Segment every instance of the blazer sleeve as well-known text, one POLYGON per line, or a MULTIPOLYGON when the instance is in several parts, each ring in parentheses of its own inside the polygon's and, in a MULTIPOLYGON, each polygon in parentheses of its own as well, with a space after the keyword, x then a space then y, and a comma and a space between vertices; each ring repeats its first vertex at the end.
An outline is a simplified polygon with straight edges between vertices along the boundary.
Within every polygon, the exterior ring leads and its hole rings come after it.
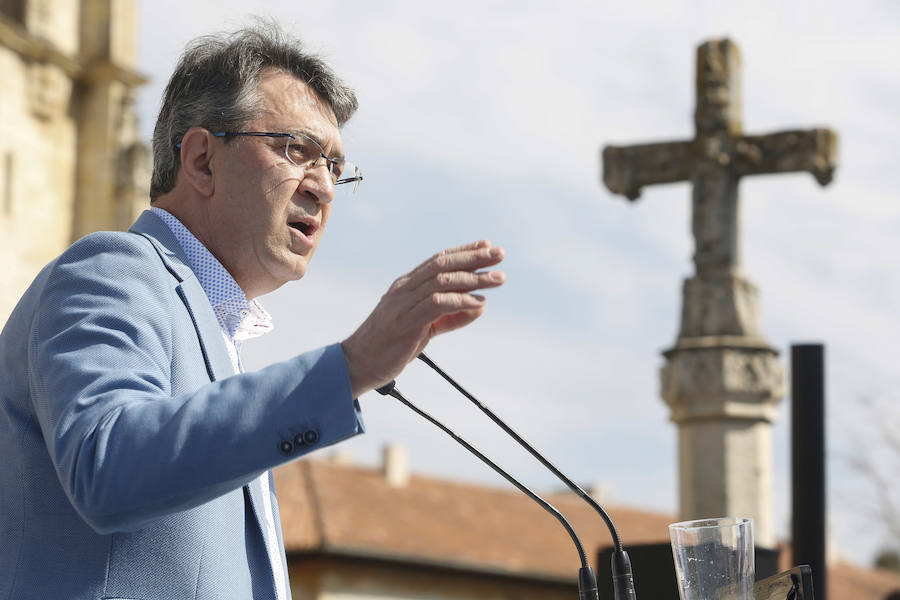
POLYGON ((183 303, 174 290, 173 280, 148 242, 135 234, 95 234, 76 243, 53 264, 37 304, 28 346, 29 383, 34 409, 59 480, 72 504, 85 521, 100 533, 136 530, 162 516, 197 506, 239 487, 265 471, 313 449, 331 444, 364 431, 358 404, 352 396, 345 360, 339 344, 318 349, 258 371, 210 382, 201 358, 191 357, 203 372, 189 385, 172 385, 173 366, 184 359, 185 349, 174 347, 174 328, 181 326, 172 316, 185 313, 183 303), (295 432, 307 433, 288 450, 285 443, 296 439, 295 432))

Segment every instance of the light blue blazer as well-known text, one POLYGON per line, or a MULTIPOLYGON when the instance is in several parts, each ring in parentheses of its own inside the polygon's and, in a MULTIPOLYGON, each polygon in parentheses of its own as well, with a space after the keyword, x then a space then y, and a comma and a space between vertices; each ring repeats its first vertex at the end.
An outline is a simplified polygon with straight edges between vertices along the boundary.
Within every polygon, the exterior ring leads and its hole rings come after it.
MULTIPOLYGON (((0 337, 0 600, 88 600, 111 599, 158 600, 274 599, 273 575, 268 557, 258 475, 309 451, 363 432, 358 403, 352 398, 344 357, 338 344, 300 355, 257 372, 235 375, 214 313, 180 246, 164 222, 147 210, 127 233, 101 232, 84 237, 41 271, 10 317, 0 337)), ((277 502, 273 502, 280 547, 283 553, 277 502)))

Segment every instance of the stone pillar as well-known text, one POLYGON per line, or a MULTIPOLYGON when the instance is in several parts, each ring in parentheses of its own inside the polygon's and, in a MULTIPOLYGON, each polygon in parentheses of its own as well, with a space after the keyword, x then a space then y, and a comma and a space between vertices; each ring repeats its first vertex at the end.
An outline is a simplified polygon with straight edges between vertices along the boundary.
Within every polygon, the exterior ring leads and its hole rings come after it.
POLYGON ((77 154, 78 158, 73 235, 74 240, 94 230, 111 230, 127 228, 144 208, 149 207, 149 183, 150 161, 148 148, 139 138, 134 106, 134 90, 146 80, 133 69, 136 25, 134 3, 114 0, 83 0, 81 25, 82 55, 85 66, 80 82, 78 102, 76 108, 79 130, 77 154))
POLYGON ((697 276, 685 282, 681 333, 674 348, 663 353, 668 360, 661 373, 662 396, 671 408, 671 419, 679 427, 680 515, 683 520, 722 516, 743 516, 753 518, 756 544, 773 548, 776 543, 772 513, 772 456, 771 425, 776 415, 776 407, 784 392, 784 375, 775 351, 758 335, 755 287, 740 276, 733 275, 714 281, 703 281, 697 276))

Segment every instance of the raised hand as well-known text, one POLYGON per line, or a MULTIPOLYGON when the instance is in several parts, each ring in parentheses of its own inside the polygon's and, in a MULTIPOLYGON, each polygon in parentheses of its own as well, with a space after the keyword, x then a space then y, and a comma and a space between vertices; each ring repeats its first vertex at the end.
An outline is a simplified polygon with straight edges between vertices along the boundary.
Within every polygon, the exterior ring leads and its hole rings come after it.
POLYGON ((473 291, 500 286, 506 278, 500 270, 482 271, 504 260, 503 248, 492 246, 489 241, 483 240, 440 252, 394 282, 362 325, 342 343, 354 397, 382 385, 396 377, 425 347, 433 336, 468 325, 484 312, 485 298, 473 291))

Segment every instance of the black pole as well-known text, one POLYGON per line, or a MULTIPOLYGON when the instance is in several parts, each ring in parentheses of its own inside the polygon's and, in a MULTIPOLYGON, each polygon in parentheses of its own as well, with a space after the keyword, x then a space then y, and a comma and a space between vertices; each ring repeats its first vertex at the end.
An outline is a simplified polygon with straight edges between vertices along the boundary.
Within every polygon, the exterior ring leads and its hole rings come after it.
POLYGON ((826 540, 825 431, 824 346, 820 344, 796 344, 791 346, 792 410, 792 532, 793 564, 807 564, 812 568, 813 587, 816 600, 826 600, 826 540))

